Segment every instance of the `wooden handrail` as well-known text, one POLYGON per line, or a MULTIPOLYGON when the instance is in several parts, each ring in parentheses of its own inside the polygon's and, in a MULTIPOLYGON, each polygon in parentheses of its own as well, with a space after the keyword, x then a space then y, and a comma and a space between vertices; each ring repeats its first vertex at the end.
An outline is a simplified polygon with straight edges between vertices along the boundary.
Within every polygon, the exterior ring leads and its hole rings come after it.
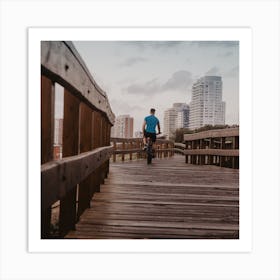
MULTIPOLYGON (((146 151, 143 150, 143 139, 141 138, 111 138, 110 141, 114 148, 113 155, 113 160, 115 163, 116 159, 116 155, 122 155, 121 160, 124 161, 125 159, 125 155, 129 154, 129 160, 133 160, 133 154, 136 154, 136 158, 138 159, 143 158, 146 156, 146 151)), ((162 157, 173 156, 174 154, 174 142, 169 140, 161 139, 157 139, 155 143, 156 150, 155 150, 157 157, 162 157)))
POLYGON ((184 150, 184 154, 187 155, 208 155, 225 156, 230 156, 228 157, 234 156, 238 157, 239 155, 239 150, 237 149, 187 149, 189 150, 184 150))
POLYGON ((205 131, 192 134, 184 134, 184 141, 190 141, 202 139, 211 138, 230 137, 239 136, 239 127, 235 128, 219 129, 205 131))
POLYGON ((192 134, 185 134, 184 137, 185 144, 185 148, 180 152, 186 156, 186 163, 199 164, 213 164, 222 166, 226 166, 235 168, 239 168, 239 127, 235 128, 228 128, 224 129, 210 130, 192 134))
POLYGON ((113 151, 113 146, 108 146, 95 149, 93 151, 87 152, 74 156, 64 158, 60 160, 46 163, 41 166, 42 200, 42 204, 41 206, 43 210, 50 206, 57 201, 61 199, 79 183, 83 181, 86 178, 95 170, 99 167, 105 162, 109 159, 113 151))
POLYGON ((100 187, 109 172, 109 160, 113 149, 110 145, 110 131, 115 119, 106 92, 101 89, 92 76, 85 63, 71 41, 41 41, 41 47, 41 238, 48 238, 52 236, 51 229, 52 217, 58 218, 58 234, 61 238, 70 230, 74 229, 76 223, 83 212, 90 207, 90 202, 95 192, 100 191, 100 187), (59 84, 64 88, 63 101, 63 118, 61 154, 63 159, 54 161, 54 150, 55 96, 55 83, 59 84), (59 204, 54 214, 53 203, 59 204))
POLYGON ((69 90, 87 102, 91 106, 93 106, 105 114, 111 124, 114 124, 115 116, 112 111, 106 94, 97 84, 84 63, 73 44, 68 41, 41 41, 41 68, 42 74, 50 78, 52 81, 56 81, 69 90))
MULTIPOLYGON (((122 143, 124 142, 127 143, 140 141, 141 143, 143 140, 143 138, 121 138, 111 137, 110 140, 111 142, 122 143)), ((174 142, 169 140, 157 138, 156 142, 159 143, 168 143, 173 144, 174 142)))

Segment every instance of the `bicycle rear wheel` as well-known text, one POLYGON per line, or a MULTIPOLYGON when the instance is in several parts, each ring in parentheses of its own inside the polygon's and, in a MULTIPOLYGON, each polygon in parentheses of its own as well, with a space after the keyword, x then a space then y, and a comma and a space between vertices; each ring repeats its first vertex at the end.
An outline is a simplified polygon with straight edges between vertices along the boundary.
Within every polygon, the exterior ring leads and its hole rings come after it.
POLYGON ((152 153, 148 153, 147 156, 147 164, 151 164, 152 162, 152 153))
POLYGON ((147 164, 151 164, 152 162, 152 158, 153 154, 152 151, 152 147, 150 143, 149 144, 147 148, 147 164))

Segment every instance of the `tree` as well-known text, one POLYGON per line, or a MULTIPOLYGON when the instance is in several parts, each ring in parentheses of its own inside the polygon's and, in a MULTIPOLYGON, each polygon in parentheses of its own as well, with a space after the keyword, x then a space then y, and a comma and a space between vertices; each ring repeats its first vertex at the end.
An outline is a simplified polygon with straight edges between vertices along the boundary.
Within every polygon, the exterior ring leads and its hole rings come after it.
POLYGON ((184 142, 184 134, 194 133, 193 132, 193 131, 187 128, 179 128, 181 129, 176 129, 175 134, 175 142, 181 143, 184 142))

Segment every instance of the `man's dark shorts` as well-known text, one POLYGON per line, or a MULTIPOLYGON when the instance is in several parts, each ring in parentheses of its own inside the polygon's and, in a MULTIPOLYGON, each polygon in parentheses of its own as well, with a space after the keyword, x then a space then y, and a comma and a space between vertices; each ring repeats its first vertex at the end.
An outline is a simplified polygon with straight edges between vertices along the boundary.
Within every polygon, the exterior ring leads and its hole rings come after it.
POLYGON ((149 137, 151 138, 153 143, 156 142, 156 133, 152 133, 148 132, 145 131, 144 135, 146 138, 149 137))

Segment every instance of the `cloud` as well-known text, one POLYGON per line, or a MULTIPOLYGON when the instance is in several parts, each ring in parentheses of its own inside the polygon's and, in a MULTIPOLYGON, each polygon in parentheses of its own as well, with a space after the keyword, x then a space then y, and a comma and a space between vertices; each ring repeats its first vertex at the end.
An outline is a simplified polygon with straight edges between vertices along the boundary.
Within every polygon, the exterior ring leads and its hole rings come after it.
POLYGON ((220 76, 221 75, 220 72, 219 68, 215 66, 211 68, 204 74, 207 76, 212 76, 219 75, 220 76))
POLYGON ((125 67, 129 67, 138 63, 142 63, 147 61, 147 59, 142 57, 132 57, 125 60, 125 61, 119 64, 120 66, 125 67))
POLYGON ((180 45, 184 43, 184 41, 127 41, 123 42, 120 42, 123 44, 130 47, 134 47, 139 49, 142 51, 148 49, 158 50, 162 50, 166 51, 166 50, 175 48, 180 45))
POLYGON ((186 90, 188 86, 192 84, 193 80, 192 77, 192 73, 188 72, 190 71, 181 70, 174 73, 173 74, 171 78, 164 84, 163 84, 161 88, 163 91, 170 90, 186 90))
POLYGON ((129 94, 134 94, 153 95, 161 92, 168 91, 186 91, 186 90, 193 82, 192 75, 193 74, 188 71, 183 70, 173 73, 172 75, 166 82, 162 83, 158 82, 158 78, 155 78, 146 82, 142 83, 134 83, 125 88, 124 91, 129 94))
POLYGON ((126 92, 130 94, 142 94, 147 95, 158 92, 160 88, 160 86, 157 81, 159 79, 155 78, 153 79, 141 84, 140 83, 136 84, 132 84, 126 88, 126 92))
POLYGON ((239 74, 239 66, 234 66, 236 67, 232 67, 229 71, 225 73, 224 77, 232 78, 236 78, 239 74))
POLYGON ((224 58, 226 57, 229 57, 233 55, 233 52, 232 51, 228 51, 224 53, 220 53, 216 56, 224 58))
POLYGON ((134 111, 140 111, 144 109, 144 108, 138 105, 132 105, 127 102, 125 102, 122 100, 112 99, 110 102, 111 105, 114 110, 117 114, 117 115, 124 114, 129 114, 134 115, 132 114, 136 112, 134 111))
POLYGON ((235 48, 239 46, 239 41, 192 41, 191 40, 190 45, 197 47, 206 48, 213 47, 218 48, 216 47, 229 48, 235 48))

